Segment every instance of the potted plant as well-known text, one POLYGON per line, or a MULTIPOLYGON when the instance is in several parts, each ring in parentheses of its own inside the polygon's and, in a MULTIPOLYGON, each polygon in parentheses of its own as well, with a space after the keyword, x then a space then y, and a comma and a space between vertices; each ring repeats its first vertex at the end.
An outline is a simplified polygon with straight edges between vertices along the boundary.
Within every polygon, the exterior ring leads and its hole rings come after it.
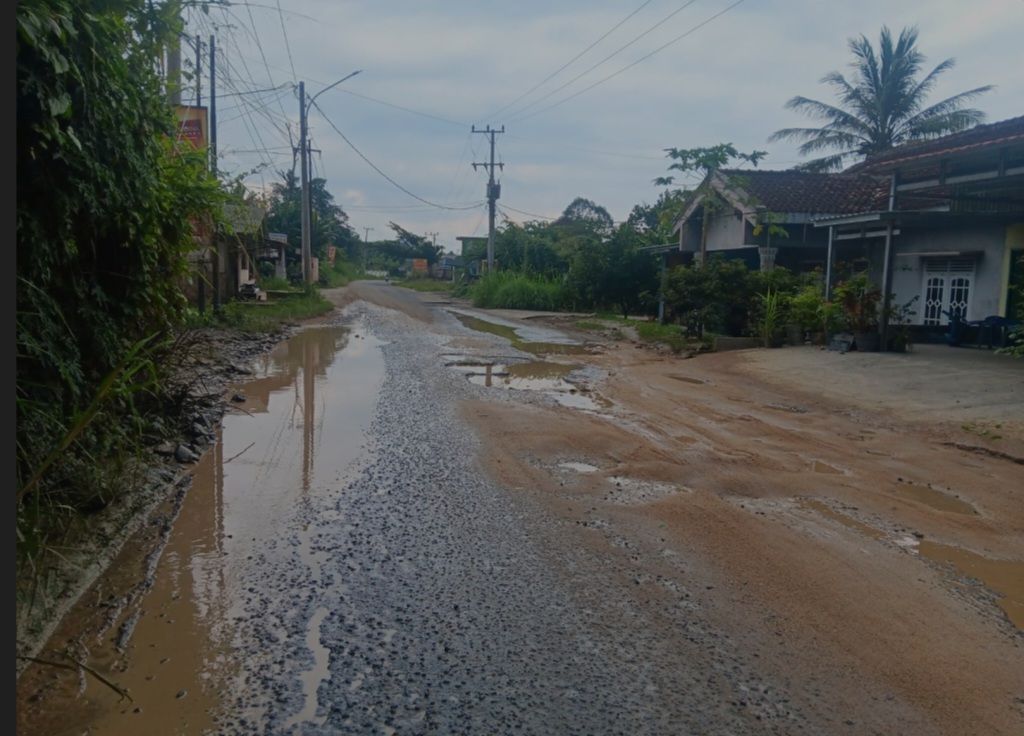
POLYGON ((853 334, 856 350, 864 352, 878 351, 880 339, 878 334, 879 318, 879 306, 882 300, 882 290, 869 280, 866 273, 861 273, 836 284, 833 290, 834 299, 841 309, 846 328, 853 334))
MULTIPOLYGON (((911 348, 911 334, 910 329, 911 319, 916 313, 912 308, 915 302, 919 299, 919 295, 915 295, 912 299, 900 305, 890 307, 889 316, 889 324, 891 332, 888 338, 888 350, 895 352, 905 352, 911 348)), ((895 295, 890 295, 890 301, 895 295)))

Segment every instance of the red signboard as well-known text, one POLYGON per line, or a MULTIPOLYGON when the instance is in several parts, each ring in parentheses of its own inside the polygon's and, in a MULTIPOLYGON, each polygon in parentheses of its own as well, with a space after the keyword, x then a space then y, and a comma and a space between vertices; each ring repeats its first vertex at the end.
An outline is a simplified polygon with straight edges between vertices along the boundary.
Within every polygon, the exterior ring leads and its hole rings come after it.
POLYGON ((196 106, 178 106, 175 111, 179 122, 179 142, 189 142, 193 149, 205 150, 207 143, 207 108, 196 106))

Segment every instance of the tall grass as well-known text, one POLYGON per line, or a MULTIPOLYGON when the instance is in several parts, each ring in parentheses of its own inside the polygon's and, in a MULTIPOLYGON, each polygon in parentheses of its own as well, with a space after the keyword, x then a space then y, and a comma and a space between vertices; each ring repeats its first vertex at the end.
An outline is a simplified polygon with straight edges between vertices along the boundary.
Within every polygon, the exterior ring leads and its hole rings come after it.
POLYGON ((470 298, 473 305, 481 308, 528 309, 544 311, 557 311, 563 309, 567 302, 567 296, 565 288, 560 282, 539 277, 531 277, 520 273, 510 272, 497 272, 479 280, 470 288, 470 298))

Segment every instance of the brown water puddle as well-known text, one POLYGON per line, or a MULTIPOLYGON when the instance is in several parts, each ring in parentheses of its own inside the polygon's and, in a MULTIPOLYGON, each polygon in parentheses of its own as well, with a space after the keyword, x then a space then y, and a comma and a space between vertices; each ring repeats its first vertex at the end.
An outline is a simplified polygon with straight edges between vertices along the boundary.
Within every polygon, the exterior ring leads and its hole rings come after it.
MULTIPOLYGON (((67 641, 78 640, 88 649, 84 663, 131 693, 132 703, 90 677, 32 664, 17 682, 18 733, 27 736, 214 732, 222 696, 232 688, 238 670, 232 656, 234 639, 245 634, 231 623, 240 612, 239 573, 257 540, 281 534, 302 496, 333 486, 360 453, 384 368, 377 340, 340 328, 319 328, 302 332, 259 360, 255 378, 234 389, 247 397, 236 412, 228 412, 213 444, 194 467, 191 484, 170 527, 162 553, 150 555, 147 570, 140 571, 138 561, 152 550, 152 535, 128 543, 116 563, 89 590, 48 643, 40 657, 56 660, 67 641), (320 449, 325 436, 331 443, 320 449)), ((317 611, 310 622, 306 643, 314 655, 315 666, 302 677, 307 706, 295 718, 314 721, 317 687, 326 675, 326 653, 319 643, 319 625, 327 611, 317 611)), ((320 567, 301 525, 292 524, 300 555, 316 582, 320 567)))
POLYGON ((994 560, 963 549, 922 540, 917 551, 924 557, 940 564, 950 564, 960 572, 979 581, 985 586, 1001 596, 997 603, 1018 630, 1024 631, 1024 561, 1014 560, 994 560))
POLYGON ((844 474, 844 471, 827 463, 820 461, 812 461, 811 472, 829 474, 844 474))
POLYGON ((960 514, 975 515, 979 512, 970 504, 946 493, 929 487, 907 482, 897 484, 892 492, 899 497, 908 499, 928 506, 936 510, 960 514))
POLYGON ((18 734, 56 736, 86 733, 137 734, 160 725, 160 733, 200 733, 215 726, 212 714, 219 704, 217 681, 231 680, 230 642, 223 627, 230 604, 224 583, 222 516, 220 511, 223 489, 215 469, 222 463, 223 443, 219 432, 216 443, 196 465, 193 486, 188 492, 150 579, 139 579, 138 557, 147 551, 129 543, 108 574, 100 578, 53 637, 41 657, 56 660, 51 653, 70 640, 79 639, 88 652, 84 663, 128 692, 132 700, 123 699, 91 676, 80 678, 77 673, 32 666, 18 681, 18 734), (48 691, 39 708, 20 705, 26 692, 42 687, 48 691), (97 602, 109 609, 113 617, 104 623, 99 617, 97 602), (104 629, 94 637, 76 627, 102 625, 104 629), (117 604, 130 596, 130 602, 118 611, 117 604))
POLYGON ((825 503, 817 499, 807 498, 797 499, 797 504, 801 508, 813 511, 827 518, 837 522, 871 539, 885 539, 885 534, 862 522, 850 516, 837 511, 825 503))
POLYGON ((700 385, 705 385, 707 382, 703 380, 686 376, 680 375, 676 375, 672 374, 667 376, 674 380, 700 385))
POLYGON ((524 338, 515 328, 505 325, 495 323, 465 314, 453 313, 456 318, 466 327, 477 331, 495 335, 509 340, 515 348, 537 355, 551 354, 564 355, 571 355, 586 354, 590 352, 585 345, 572 343, 558 343, 535 341, 524 338))

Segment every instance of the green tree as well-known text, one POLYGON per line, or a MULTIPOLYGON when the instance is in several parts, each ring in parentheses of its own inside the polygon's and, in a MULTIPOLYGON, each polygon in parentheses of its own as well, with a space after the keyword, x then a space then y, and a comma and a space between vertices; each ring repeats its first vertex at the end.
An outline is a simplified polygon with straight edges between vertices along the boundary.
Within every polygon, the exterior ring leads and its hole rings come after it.
MULTIPOLYGON (((309 183, 311 218, 311 251, 324 263, 328 257, 328 248, 332 245, 342 250, 351 261, 355 259, 358 242, 357 235, 348 223, 349 217, 340 206, 335 203, 333 195, 328 191, 326 178, 313 178, 309 183)), ((302 243, 302 195, 301 182, 294 170, 278 171, 281 181, 272 184, 269 198, 268 227, 272 232, 280 232, 287 235, 292 246, 302 243)))
MULTIPOLYGON (((558 236, 555 228, 549 223, 530 221, 520 224, 506 220, 496 232, 495 251, 496 258, 503 270, 516 270, 529 275, 557 276, 564 273, 568 265, 559 255, 555 248, 558 236)), ((485 252, 486 245, 482 247, 481 254, 485 252)))
POLYGON ((848 43, 853 59, 850 65, 854 73, 849 80, 837 71, 827 73, 820 81, 834 89, 839 105, 832 105, 802 96, 792 97, 785 106, 824 123, 821 128, 785 128, 777 131, 769 138, 769 142, 785 140, 802 141, 799 151, 803 156, 835 151, 805 163, 798 168, 811 171, 831 171, 840 169, 849 161, 869 156, 908 142, 936 137, 964 130, 984 121, 984 112, 965 106, 972 100, 992 89, 990 85, 975 88, 933 104, 927 104, 927 98, 941 74, 952 68, 955 62, 952 58, 945 60, 921 78, 925 57, 917 48, 918 30, 914 27, 905 28, 895 41, 888 27, 882 27, 877 51, 865 36, 849 38, 848 43))
POLYGON ((566 281, 572 301, 580 308, 614 309, 624 317, 646 311, 652 307, 658 287, 659 270, 656 257, 639 249, 647 243, 642 234, 627 223, 623 223, 603 242, 594 240, 583 243, 572 259, 566 281))
POLYGON ((668 242, 671 238, 673 222, 685 205, 688 195, 688 191, 677 189, 673 190, 667 189, 660 194, 656 203, 652 205, 645 203, 635 205, 627 219, 627 224, 638 232, 647 236, 651 245, 668 242))
POLYGON ((577 197, 566 208, 559 219, 555 221, 556 226, 587 230, 602 236, 609 236, 614 226, 614 221, 607 209, 584 197, 577 197))

